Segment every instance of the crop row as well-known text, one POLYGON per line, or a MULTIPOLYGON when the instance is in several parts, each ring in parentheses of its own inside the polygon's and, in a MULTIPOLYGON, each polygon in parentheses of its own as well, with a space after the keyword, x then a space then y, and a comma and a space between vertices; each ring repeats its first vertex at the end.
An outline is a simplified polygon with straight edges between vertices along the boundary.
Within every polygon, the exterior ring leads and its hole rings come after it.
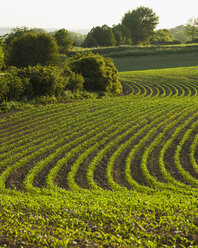
MULTIPOLYGON (((105 182, 109 188, 116 190, 124 189, 126 185, 130 188, 140 191, 150 191, 152 188, 177 190, 182 189, 189 193, 191 186, 197 187, 197 179, 183 168, 180 162, 180 155, 185 142, 191 137, 193 139, 189 148, 189 163, 192 163, 193 168, 197 168, 195 157, 195 151, 197 144, 197 138, 193 138, 193 133, 196 130, 198 114, 196 104, 196 99, 193 100, 189 97, 181 98, 167 98, 166 103, 163 98, 153 97, 155 98, 148 97, 137 101, 130 97, 122 98, 108 99, 110 107, 99 108, 100 104, 94 108, 89 107, 93 112, 87 112, 86 119, 83 113, 79 112, 66 118, 62 112, 63 117, 58 119, 45 119, 46 125, 46 130, 39 129, 44 124, 38 122, 38 131, 27 135, 16 128, 16 134, 19 133, 19 140, 10 144, 6 141, 1 143, 0 166, 1 171, 0 178, 0 190, 14 186, 8 183, 17 173, 21 173, 23 180, 19 182, 24 190, 34 192, 38 192, 45 185, 46 189, 57 190, 59 186, 64 187, 64 184, 59 185, 59 179, 63 181, 68 185, 70 189, 76 190, 81 188, 81 182, 77 180, 81 170, 85 170, 82 179, 82 184, 91 189, 103 188, 103 185, 97 182, 96 178, 99 170, 104 170, 103 177, 99 180, 105 182), (177 180, 165 165, 164 157, 167 153, 167 149, 170 154, 174 153, 174 169, 183 178, 181 182, 177 180), (152 167, 150 164, 150 156, 160 144, 163 144, 152 164, 159 168, 160 177, 153 176, 152 167), (39 177, 40 173, 44 174, 42 185, 36 187, 34 181, 39 177), (179 137, 180 141, 174 151, 171 150, 171 144, 179 137), (119 180, 120 175, 116 176, 114 175, 121 173, 123 174, 122 183, 119 180), (64 176, 62 172, 68 166, 68 171, 64 176), (57 121, 60 122, 57 129, 57 121), (138 163, 134 162, 138 159, 138 163)), ((56 114, 62 106, 57 106, 56 114)), ((29 124, 29 117, 27 121, 29 124)))

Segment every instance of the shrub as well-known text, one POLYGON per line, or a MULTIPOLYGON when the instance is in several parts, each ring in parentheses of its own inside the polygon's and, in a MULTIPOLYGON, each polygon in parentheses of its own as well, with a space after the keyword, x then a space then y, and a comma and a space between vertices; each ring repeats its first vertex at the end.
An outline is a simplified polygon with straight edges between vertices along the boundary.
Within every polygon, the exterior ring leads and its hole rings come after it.
POLYGON ((29 81, 32 87, 33 96, 35 97, 39 96, 48 95, 50 96, 55 95, 60 95, 68 82, 68 79, 62 76, 61 71, 59 68, 52 66, 45 66, 37 65, 35 66, 30 66, 26 68, 24 68, 18 71, 18 75, 23 78, 29 78, 29 81))
POLYGON ((72 70, 67 66, 66 65, 63 71, 63 74, 62 74, 68 81, 68 83, 65 88, 66 90, 75 91, 82 91, 84 87, 84 81, 85 81, 82 75, 80 74, 75 74, 74 72, 70 71, 72 70))
POLYGON ((20 100, 25 93, 29 85, 29 80, 26 78, 21 78, 13 74, 8 74, 8 73, 0 76, 0 99, 1 103, 3 100, 20 100))
POLYGON ((9 87, 6 79, 5 76, 1 75, 0 76, 0 102, 1 102, 7 98, 9 90, 9 87))
POLYGON ((118 72, 111 59, 109 58, 105 58, 101 56, 98 54, 94 54, 90 52, 88 53, 79 53, 72 57, 68 60, 68 63, 72 71, 83 76, 85 80, 84 85, 84 89, 90 91, 99 91, 106 92, 110 95, 115 95, 121 93, 122 89, 122 87, 118 79, 118 72))

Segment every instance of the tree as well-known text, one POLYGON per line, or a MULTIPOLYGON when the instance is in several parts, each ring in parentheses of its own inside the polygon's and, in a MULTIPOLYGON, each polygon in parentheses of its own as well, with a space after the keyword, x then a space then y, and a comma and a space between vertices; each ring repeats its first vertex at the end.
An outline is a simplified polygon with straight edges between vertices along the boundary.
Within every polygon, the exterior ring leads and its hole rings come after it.
POLYGON ((169 30, 167 29, 161 29, 156 31, 155 31, 153 36, 151 37, 150 42, 151 44, 156 45, 162 45, 171 44, 175 41, 174 40, 169 30))
POLYGON ((64 29, 61 29, 57 31, 54 36, 56 40, 59 47, 60 54, 61 53, 62 53, 66 52, 73 47, 73 45, 74 41, 69 37, 69 35, 68 31, 64 29))
POLYGON ((57 60, 58 56, 58 46, 56 42, 55 38, 54 38, 48 34, 44 33, 40 33, 36 34, 27 32, 29 33, 27 33, 19 37, 14 38, 11 42, 9 46, 7 57, 7 63, 8 65, 12 65, 18 67, 26 67, 30 65, 33 66, 37 64, 46 65, 54 64, 57 60))
POLYGON ((126 25, 131 31, 131 38, 134 44, 138 44, 145 43, 150 38, 154 31, 158 23, 158 21, 159 17, 154 13, 152 9, 145 7, 140 7, 130 12, 130 11, 124 15, 123 19, 122 20, 122 24, 126 25))
POLYGON ((122 87, 118 79, 118 72, 111 59, 109 58, 105 58, 98 54, 94 54, 90 52, 91 53, 79 53, 69 59, 68 64, 72 71, 83 76, 85 80, 84 85, 84 89, 90 91, 99 91, 106 92, 110 95, 114 95, 119 94, 122 92, 122 87))
POLYGON ((86 38, 84 43, 84 47, 88 47, 107 46, 112 46, 116 44, 116 41, 113 33, 111 28, 106 25, 104 25, 101 27, 97 26, 97 27, 92 28, 90 32, 88 34, 86 38))
POLYGON ((6 48, 8 47, 13 39, 17 37, 21 37, 23 35, 27 33, 42 33, 46 32, 42 29, 37 29, 35 28, 29 29, 26 27, 17 28, 19 27, 15 28, 13 28, 10 33, 5 34, 3 37, 3 42, 6 48))
POLYGON ((198 18, 190 18, 188 21, 187 25, 185 27, 185 31, 188 36, 192 36, 191 37, 192 42, 193 40, 198 34, 198 18))
POLYGON ((183 43, 185 43, 186 42, 188 38, 186 33, 185 31, 185 27, 184 25, 180 25, 170 29, 169 30, 174 39, 181 41, 183 43))
POLYGON ((122 24, 118 24, 118 25, 113 26, 112 30, 116 41, 116 45, 130 45, 132 43, 131 38, 131 32, 129 28, 122 24))

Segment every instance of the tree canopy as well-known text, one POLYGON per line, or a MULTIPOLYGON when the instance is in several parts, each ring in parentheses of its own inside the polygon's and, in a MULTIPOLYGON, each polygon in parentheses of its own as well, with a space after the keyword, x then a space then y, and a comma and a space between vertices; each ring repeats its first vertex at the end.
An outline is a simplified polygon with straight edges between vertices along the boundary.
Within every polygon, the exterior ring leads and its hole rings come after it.
POLYGON ((151 44, 156 45, 161 45, 172 44, 174 42, 174 38, 173 37, 168 29, 161 29, 156 31, 155 31, 153 36, 151 37, 150 42, 151 44))
POLYGON ((116 41, 113 33, 111 28, 106 25, 104 25, 101 27, 97 26, 97 27, 92 28, 90 32, 88 34, 84 42, 84 46, 87 47, 107 46, 111 46, 116 45, 116 41))
POLYGON ((68 31, 65 29, 59 29, 55 34, 54 36, 56 40, 59 47, 60 54, 61 53, 62 53, 66 52, 73 47, 73 45, 74 41, 70 38, 68 31))
POLYGON ((114 25, 112 29, 116 42, 116 45, 128 45, 132 44, 131 36, 131 32, 129 28, 126 26, 122 24, 117 24, 119 25, 114 25))
POLYGON ((140 7, 132 11, 125 14, 122 20, 122 24, 123 24, 129 28, 131 32, 131 38, 133 42, 133 44, 138 44, 145 43, 150 37, 153 33, 158 23, 159 17, 157 16, 156 15, 152 9, 145 7, 140 7))
POLYGON ((44 65, 54 64, 57 60, 58 56, 58 46, 56 42, 55 38, 54 38, 48 34, 44 33, 33 33, 29 32, 17 37, 15 37, 11 42, 8 48, 7 61, 7 65, 12 65, 18 67, 25 67, 30 65, 33 66, 39 63, 39 64, 44 65))
POLYGON ((192 41, 193 41, 193 40, 198 34, 198 18, 190 18, 188 21, 187 25, 185 27, 185 31, 188 36, 190 36, 192 41))
POLYGON ((17 37, 19 37, 27 33, 42 33, 46 32, 42 29, 36 28, 32 28, 30 29, 24 26, 25 27, 18 28, 20 27, 14 28, 12 29, 10 33, 5 34, 3 37, 3 42, 6 47, 8 47, 13 39, 17 37))

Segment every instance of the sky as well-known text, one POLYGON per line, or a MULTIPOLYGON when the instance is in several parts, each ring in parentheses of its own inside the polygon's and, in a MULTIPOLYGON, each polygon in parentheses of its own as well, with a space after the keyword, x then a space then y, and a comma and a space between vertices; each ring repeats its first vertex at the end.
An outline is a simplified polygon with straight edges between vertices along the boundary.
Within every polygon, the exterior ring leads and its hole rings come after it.
POLYGON ((57 28, 55 29, 64 28, 69 30, 80 29, 91 29, 92 27, 101 26, 105 24, 111 27, 114 24, 120 23, 122 18, 126 12, 131 11, 141 6, 150 7, 159 17, 159 24, 156 29, 175 27, 182 24, 186 24, 189 18, 194 17, 198 17, 198 0, 119 0, 96 0, 98 1, 90 0, 0 0, 1 11, 0 18, 0 27, 20 27, 24 26, 28 27, 45 28, 57 28))

